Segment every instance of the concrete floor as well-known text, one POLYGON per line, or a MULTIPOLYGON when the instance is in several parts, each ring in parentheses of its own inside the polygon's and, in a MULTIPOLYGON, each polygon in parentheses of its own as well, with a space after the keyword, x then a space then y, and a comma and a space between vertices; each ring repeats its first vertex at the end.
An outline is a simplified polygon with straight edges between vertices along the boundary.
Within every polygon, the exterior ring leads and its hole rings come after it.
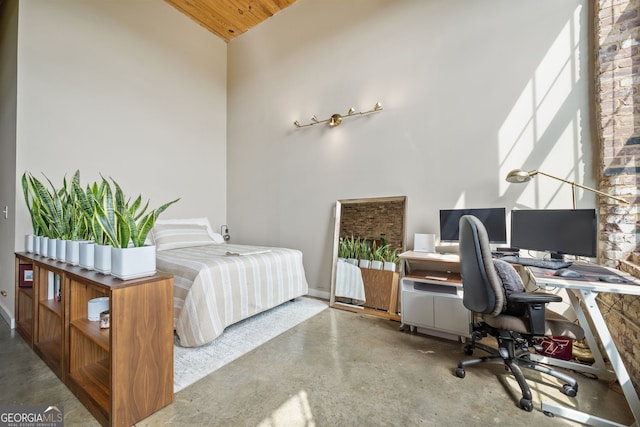
MULTIPOLYGON (((580 425, 562 418, 545 416, 540 410, 540 399, 565 403, 572 408, 629 425, 634 421, 623 396, 603 381, 589 379, 576 373, 580 388, 576 399, 570 399, 558 391, 559 382, 537 373, 525 371, 534 394, 534 411, 528 413, 518 408, 519 390, 511 375, 498 365, 470 366, 464 379, 457 378, 453 373, 459 359, 467 357, 462 352, 463 344, 399 331, 399 323, 329 308, 318 315, 292 329, 176 394, 174 403, 137 424, 141 426, 345 426, 492 426, 496 425, 543 426, 580 425)), ((71 393, 5 322, 0 321, 0 405, 64 405, 65 426, 90 426, 98 424, 71 393)))

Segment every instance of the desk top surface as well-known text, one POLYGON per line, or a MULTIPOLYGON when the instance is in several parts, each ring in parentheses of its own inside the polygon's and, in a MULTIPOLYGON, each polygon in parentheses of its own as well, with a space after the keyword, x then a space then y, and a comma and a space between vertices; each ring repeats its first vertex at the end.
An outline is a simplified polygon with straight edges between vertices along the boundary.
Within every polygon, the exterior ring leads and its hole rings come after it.
POLYGON ((440 253, 433 253, 414 251, 407 251, 397 255, 402 259, 416 260, 435 261, 455 263, 459 263, 460 259, 458 254, 446 253, 448 254, 440 253))
POLYGON ((579 290, 586 290, 599 293, 602 292, 635 295, 640 295, 640 280, 622 271, 594 264, 574 262, 572 268, 584 274, 579 278, 575 278, 554 276, 554 270, 545 269, 536 267, 527 267, 530 272, 532 277, 538 286, 578 289, 579 290), (624 283, 609 283, 601 281, 597 278, 604 273, 619 276, 627 281, 624 283))

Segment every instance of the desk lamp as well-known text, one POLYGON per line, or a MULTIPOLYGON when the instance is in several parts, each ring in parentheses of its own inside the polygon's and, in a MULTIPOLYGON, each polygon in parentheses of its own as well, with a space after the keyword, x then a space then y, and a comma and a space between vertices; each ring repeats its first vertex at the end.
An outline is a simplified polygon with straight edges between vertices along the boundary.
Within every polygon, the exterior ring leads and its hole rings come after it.
POLYGON ((529 181, 538 174, 572 185, 572 195, 573 209, 576 209, 575 187, 587 190, 602 196, 610 198, 622 203, 629 204, 627 200, 617 197, 611 195, 573 182, 536 170, 530 171, 528 172, 521 169, 515 169, 508 173, 505 181, 512 183, 524 183, 529 181))

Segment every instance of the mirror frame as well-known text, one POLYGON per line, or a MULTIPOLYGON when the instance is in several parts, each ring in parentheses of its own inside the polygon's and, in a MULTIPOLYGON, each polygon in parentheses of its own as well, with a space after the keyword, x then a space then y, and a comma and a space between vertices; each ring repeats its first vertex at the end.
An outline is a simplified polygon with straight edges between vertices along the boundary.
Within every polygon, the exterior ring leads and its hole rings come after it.
MULTIPOLYGON (((336 288, 336 281, 339 243, 340 235, 342 206, 352 204, 374 203, 399 202, 403 203, 402 243, 401 252, 406 251, 406 228, 407 206, 407 196, 391 196, 387 197, 379 197, 337 200, 334 209, 334 223, 332 265, 330 298, 329 305, 331 307, 359 313, 363 313, 400 321, 399 310, 399 294, 398 296, 394 313, 390 313, 370 308, 340 303, 336 302, 335 292, 336 288)), ((402 277, 402 263, 399 263, 397 273, 402 277)))

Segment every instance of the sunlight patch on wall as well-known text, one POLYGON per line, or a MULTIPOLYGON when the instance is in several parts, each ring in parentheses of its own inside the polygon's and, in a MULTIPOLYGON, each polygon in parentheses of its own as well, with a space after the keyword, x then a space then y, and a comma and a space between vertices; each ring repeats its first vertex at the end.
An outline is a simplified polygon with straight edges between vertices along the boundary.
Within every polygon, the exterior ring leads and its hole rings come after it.
POLYGON ((577 68, 577 58, 579 54, 577 43, 570 28, 575 27, 571 21, 564 27, 552 45, 536 70, 533 81, 536 118, 534 122, 536 126, 536 134, 538 138, 543 137, 562 108, 569 98, 578 79, 577 68))
MULTIPOLYGON (((476 206, 467 206, 466 203, 466 192, 463 191, 458 198, 457 202, 455 204, 452 208, 446 208, 449 209, 459 209, 472 208, 476 206)), ((485 206, 479 206, 481 208, 485 206)))
MULTIPOLYGON (((540 208, 570 209, 572 205, 572 187, 565 183, 538 175, 528 183, 516 186, 519 193, 517 201, 519 205, 540 208)), ((578 170, 575 166, 579 161, 580 157, 574 144, 558 144, 540 160, 540 164, 535 169, 552 174, 560 178, 578 182, 583 182, 584 171, 578 170)), ((559 140, 564 141, 577 141, 579 137, 576 132, 575 122, 579 119, 575 118, 568 123, 564 130, 560 133, 559 140)), ((592 200, 592 194, 576 188, 576 201, 585 198, 592 200)), ((506 186, 513 185, 505 181, 506 186)), ((509 173, 505 171, 504 176, 509 173)))
MULTIPOLYGON (((581 75, 587 70, 580 70, 580 16, 583 11, 580 5, 561 30, 541 60, 531 78, 526 84, 503 123, 498 133, 498 146, 500 170, 500 194, 504 195, 513 186, 503 179, 513 169, 539 170, 571 180, 579 181, 578 171, 581 159, 580 144, 580 113, 575 90, 581 75)), ((564 189, 559 191, 557 183, 545 182, 532 182, 517 187, 519 204, 530 206, 548 205, 558 191, 562 192, 557 203, 562 206, 565 198, 564 189)), ((533 181, 545 179, 537 176, 533 181)))
POLYGON ((527 158, 534 148, 536 140, 534 129, 535 110, 533 107, 535 103, 532 89, 533 85, 532 81, 529 81, 520 95, 500 129, 498 133, 498 151, 500 162, 500 170, 501 184, 500 193, 503 194, 508 185, 502 178, 512 169, 519 168, 526 163, 527 158))
POLYGON ((290 398, 272 413, 270 417, 261 422, 257 427, 273 427, 286 425, 292 427, 315 427, 315 425, 308 400, 307 392, 301 391, 290 398))

